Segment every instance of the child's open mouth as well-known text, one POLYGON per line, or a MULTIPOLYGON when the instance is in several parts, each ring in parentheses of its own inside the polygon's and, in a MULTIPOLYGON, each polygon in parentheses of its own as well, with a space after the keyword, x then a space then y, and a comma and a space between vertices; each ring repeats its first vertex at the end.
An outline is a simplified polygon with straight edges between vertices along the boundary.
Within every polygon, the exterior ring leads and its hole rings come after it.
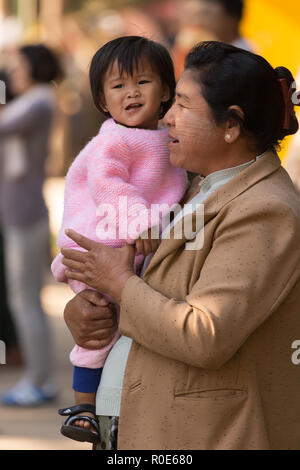
POLYGON ((135 110, 141 108, 142 106, 143 105, 138 103, 134 103, 129 105, 124 109, 127 111, 135 110))

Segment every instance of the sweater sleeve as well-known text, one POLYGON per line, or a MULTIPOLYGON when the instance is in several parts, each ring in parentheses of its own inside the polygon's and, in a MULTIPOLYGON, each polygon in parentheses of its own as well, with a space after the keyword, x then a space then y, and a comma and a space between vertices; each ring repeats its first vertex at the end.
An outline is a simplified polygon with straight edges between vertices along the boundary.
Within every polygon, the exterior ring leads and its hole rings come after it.
MULTIPOLYGON (((88 186, 93 199, 97 208, 97 215, 100 221, 98 225, 97 232, 98 240, 107 232, 107 225, 115 226, 119 239, 123 239, 132 244, 147 229, 151 226, 150 207, 150 203, 142 195, 140 190, 130 182, 130 169, 132 162, 132 153, 128 144, 122 137, 117 135, 112 137, 108 136, 101 137, 101 150, 95 145, 89 155, 87 175, 88 186)), ((159 222, 157 219, 153 225, 159 222)))
MULTIPOLYGON (((146 282, 133 275, 127 282, 122 293, 120 323, 120 332, 147 348, 163 356, 205 369, 218 369, 234 355, 247 339, 276 309, 285 298, 299 277, 299 221, 290 208, 274 200, 274 203, 266 203, 263 211, 261 202, 248 207, 231 209, 230 223, 226 222, 226 217, 217 230, 214 242, 201 271, 201 275, 185 299, 180 300, 168 297, 150 287, 146 282)), ((176 277, 178 269, 175 262, 173 269, 176 277)))

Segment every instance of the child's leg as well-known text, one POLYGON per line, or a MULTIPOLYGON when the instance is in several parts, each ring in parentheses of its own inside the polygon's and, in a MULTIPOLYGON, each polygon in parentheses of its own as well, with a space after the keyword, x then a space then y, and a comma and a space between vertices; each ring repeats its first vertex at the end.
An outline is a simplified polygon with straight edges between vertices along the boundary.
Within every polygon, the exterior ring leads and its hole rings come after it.
MULTIPOLYGON (((97 390, 100 382, 102 372, 102 368, 96 369, 91 369, 78 367, 74 366, 73 383, 73 388, 75 395, 75 405, 87 404, 91 405, 95 405, 96 395, 97 390)), ((74 422, 74 426, 82 427, 91 431, 97 434, 94 428, 90 423, 86 421, 81 421, 79 420, 74 422)), ((87 412, 79 413, 77 415, 84 415, 92 418, 95 416, 91 413, 87 412)))
MULTIPOLYGON (((95 405, 96 396, 96 392, 92 393, 84 393, 75 391, 75 405, 86 404, 95 405)), ((79 421, 74 421, 74 426, 82 427, 83 428, 89 430, 94 433, 97 434, 96 430, 94 428, 89 422, 85 421, 77 420, 79 421)), ((93 414, 88 412, 84 412, 82 413, 78 413, 79 417, 81 415, 90 416, 88 417, 94 418, 93 414)))

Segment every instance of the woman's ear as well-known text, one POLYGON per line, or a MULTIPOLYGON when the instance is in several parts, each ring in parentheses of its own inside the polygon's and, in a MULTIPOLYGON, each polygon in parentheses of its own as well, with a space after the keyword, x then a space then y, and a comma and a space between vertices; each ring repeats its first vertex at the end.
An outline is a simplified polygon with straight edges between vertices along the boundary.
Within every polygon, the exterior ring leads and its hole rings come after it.
POLYGON ((242 130, 242 123, 244 120, 244 113, 242 109, 237 105, 233 105, 228 108, 228 112, 229 116, 226 122, 225 127, 224 138, 226 143, 232 144, 240 137, 242 130))
POLYGON ((104 93, 100 93, 100 95, 99 104, 101 108, 104 112, 108 112, 108 110, 106 104, 104 93))

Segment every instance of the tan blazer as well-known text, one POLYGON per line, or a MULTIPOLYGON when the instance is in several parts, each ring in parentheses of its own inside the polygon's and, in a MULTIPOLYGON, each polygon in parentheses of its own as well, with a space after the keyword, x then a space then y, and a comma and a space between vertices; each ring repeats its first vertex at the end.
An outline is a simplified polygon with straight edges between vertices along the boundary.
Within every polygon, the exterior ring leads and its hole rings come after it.
POLYGON ((292 363, 292 343, 300 338, 300 200, 287 173, 281 166, 278 156, 270 152, 209 197, 205 203, 204 247, 196 251, 185 250, 185 240, 163 240, 144 275, 144 280, 134 276, 127 281, 122 294, 120 326, 121 333, 134 339, 126 369, 122 398, 118 449, 300 449, 300 366, 292 363))

